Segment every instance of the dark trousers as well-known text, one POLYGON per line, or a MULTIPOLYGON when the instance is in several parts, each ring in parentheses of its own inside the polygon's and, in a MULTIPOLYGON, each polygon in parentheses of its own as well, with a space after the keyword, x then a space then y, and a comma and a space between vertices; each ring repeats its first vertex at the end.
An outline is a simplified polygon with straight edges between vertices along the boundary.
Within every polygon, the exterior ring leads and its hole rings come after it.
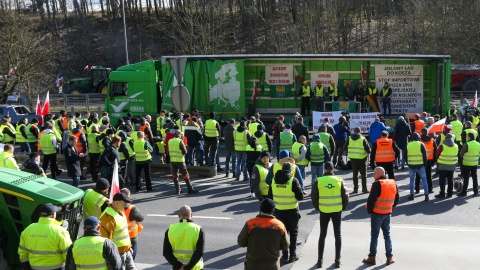
POLYGON ((38 142, 29 142, 31 152, 33 153, 34 152, 38 152, 38 142))
POLYGON ((318 243, 318 259, 323 259, 324 248, 325 244, 325 239, 327 235, 328 226, 330 221, 332 221, 335 239, 335 260, 339 260, 341 256, 341 247, 342 243, 341 236, 341 224, 342 212, 330 213, 324 213, 320 212, 320 235, 318 243))
MULTIPOLYGON (((427 182, 429 188, 429 192, 431 192, 433 191, 432 174, 431 169, 432 171, 432 163, 431 165, 428 161, 426 166, 425 166, 427 182)), ((415 191, 418 192, 419 192, 420 180, 420 175, 418 174, 416 174, 415 181, 415 191)))
POLYGON ((388 115, 392 114, 391 113, 391 98, 383 98, 383 107, 384 115, 387 115, 387 108, 388 110, 388 115))
POLYGON ((439 176, 440 192, 441 194, 445 194, 445 185, 447 182, 447 193, 448 195, 452 195, 453 191, 453 179, 454 171, 451 171, 439 170, 439 176))
POLYGON ((366 179, 367 165, 366 158, 362 159, 349 159, 351 160, 353 175, 354 191, 358 191, 358 173, 360 173, 362 181, 362 189, 367 189, 366 179))
POLYGON ((324 109, 324 102, 323 98, 317 98, 315 101, 315 110, 318 111, 323 111, 324 109))
POLYGON ((310 112, 310 97, 302 97, 301 108, 301 115, 308 115, 310 112))
POLYGON ((139 191, 141 187, 140 177, 143 169, 145 175, 145 179, 147 191, 152 190, 152 187, 150 175, 150 164, 149 162, 143 163, 138 163, 138 161, 137 160, 136 167, 136 177, 135 182, 136 186, 136 190, 139 191))
POLYGON ((333 160, 334 165, 341 165, 341 163, 343 160, 343 154, 344 150, 343 147, 345 143, 345 141, 341 140, 335 140, 335 147, 332 160, 333 160))
POLYGON ((42 166, 43 170, 46 172, 48 165, 50 164, 51 173, 51 177, 52 179, 56 179, 56 173, 59 171, 56 160, 57 158, 57 153, 53 154, 44 155, 42 166))
POLYGON ((477 166, 461 166, 461 170, 463 177, 463 188, 462 193, 466 193, 469 185, 469 179, 471 175, 473 182, 473 190, 474 194, 478 193, 478 187, 477 170, 477 166))
POLYGON ((217 138, 213 138, 215 139, 205 139, 205 151, 204 149, 205 155, 205 163, 209 166, 215 166, 216 164, 216 160, 218 145, 219 142, 217 138))
POLYGON ((90 161, 89 167, 89 171, 92 177, 93 182, 97 182, 98 178, 98 169, 97 164, 101 154, 99 153, 89 153, 90 161))
POLYGON ((384 168, 386 173, 387 174, 389 179, 395 179, 394 172, 394 166, 393 161, 391 162, 376 162, 377 166, 380 166, 384 168))
POLYGON ((255 166, 255 162, 257 161, 248 161, 247 159, 246 165, 249 176, 250 188, 250 192, 253 193, 253 189, 251 185, 252 175, 253 167, 255 166))
MULTIPOLYGON (((274 215, 274 216, 284 224, 288 234, 289 234, 290 238, 290 244, 289 248, 290 252, 290 255, 296 255, 296 248, 298 233, 298 225, 300 218, 301 217, 299 212, 295 209, 289 210, 277 210, 276 208, 274 215)), ((286 250, 285 252, 284 250, 284 256, 285 254, 286 250)))

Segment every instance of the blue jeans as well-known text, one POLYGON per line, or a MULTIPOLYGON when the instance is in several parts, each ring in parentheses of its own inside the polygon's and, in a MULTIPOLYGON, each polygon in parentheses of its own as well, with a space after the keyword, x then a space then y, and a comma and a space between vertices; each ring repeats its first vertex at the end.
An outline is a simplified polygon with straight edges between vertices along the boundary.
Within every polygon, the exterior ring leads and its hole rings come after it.
POLYGON ((31 151, 30 144, 27 142, 21 142, 20 145, 20 152, 26 153, 30 153, 31 151))
POLYGON ((313 186, 318 177, 322 177, 324 172, 323 167, 323 163, 320 164, 322 165, 312 165, 311 167, 312 181, 311 185, 313 186))
POLYGON ((226 149, 226 158, 225 169, 227 174, 230 173, 230 159, 232 162, 232 171, 234 176, 236 176, 236 172, 237 156, 235 151, 230 151, 226 149))
POLYGON ((241 173, 242 171, 244 176, 245 181, 249 179, 247 170, 246 163, 247 156, 245 151, 240 151, 235 153, 237 153, 236 176, 236 178, 239 178, 241 173))
POLYGON ((197 154, 199 167, 200 166, 204 166, 203 161, 204 154, 203 143, 199 143, 198 145, 192 146, 189 145, 188 148, 188 152, 186 158, 186 164, 189 165, 195 165, 194 153, 194 149, 197 154))
POLYGON ((385 244, 386 256, 393 256, 392 251, 392 246, 390 234, 390 222, 391 214, 384 214, 386 215, 373 213, 371 215, 371 234, 370 251, 368 256, 376 256, 377 250, 378 238, 380 230, 381 229, 383 233, 385 244))
MULTIPOLYGON (((306 165, 297 165, 299 169, 300 173, 302 176, 302 177, 304 180, 305 182, 306 176, 306 165)), ((303 185, 302 186, 303 188, 303 185)))
POLYGON ((74 176, 72 177, 73 183, 72 185, 76 187, 78 187, 80 182, 80 176, 74 176))
POLYGON ((138 238, 133 239, 135 240, 131 239, 131 245, 132 245, 131 247, 133 252, 132 253, 132 257, 134 261, 137 253, 138 245, 138 238))
MULTIPOLYGON (((406 160, 405 161, 406 155, 406 148, 404 149, 400 149, 401 151, 401 165, 402 167, 405 166, 406 160)), ((394 166, 398 166, 400 162, 399 163, 400 157, 399 157, 397 158, 396 158, 394 162, 394 166)))
POLYGON ((413 195, 414 193, 414 189, 415 175, 417 172, 422 181, 422 185, 424 189, 424 193, 425 195, 429 194, 429 189, 427 181, 426 176, 425 166, 423 166, 417 169, 411 168, 409 166, 410 184, 410 194, 413 195))

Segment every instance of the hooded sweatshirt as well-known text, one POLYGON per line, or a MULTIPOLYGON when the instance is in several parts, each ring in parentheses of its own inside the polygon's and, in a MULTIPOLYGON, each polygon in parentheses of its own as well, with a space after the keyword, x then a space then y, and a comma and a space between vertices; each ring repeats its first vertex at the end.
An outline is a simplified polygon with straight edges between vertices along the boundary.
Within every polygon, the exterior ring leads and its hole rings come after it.
MULTIPOLYGON (((260 182, 260 175, 257 166, 254 166, 252 170, 251 181, 251 186, 255 194, 256 198, 260 201, 261 201, 265 198, 264 197, 261 193, 259 186, 260 182)), ((255 165, 259 165, 267 169, 269 168, 269 163, 265 164, 260 160, 262 159, 257 159, 257 162, 256 160, 255 165)))
MULTIPOLYGON (((292 178, 292 174, 281 170, 279 170, 275 175, 275 183, 280 184, 285 184, 292 178)), ((303 200, 303 195, 302 188, 297 178, 293 178, 292 186, 292 190, 295 195, 296 200, 299 201, 303 200)), ((277 210, 277 209, 274 211, 280 211, 285 212, 289 211, 294 212, 299 212, 299 208, 298 207, 294 209, 284 210, 277 210)), ((269 189, 268 198, 269 198, 273 200, 273 195, 271 185, 270 185, 269 189)))

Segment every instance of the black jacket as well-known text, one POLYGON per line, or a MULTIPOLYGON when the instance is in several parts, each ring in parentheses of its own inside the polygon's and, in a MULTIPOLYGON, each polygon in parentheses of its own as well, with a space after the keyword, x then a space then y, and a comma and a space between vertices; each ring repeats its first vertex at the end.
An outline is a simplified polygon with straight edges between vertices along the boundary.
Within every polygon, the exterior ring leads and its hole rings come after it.
MULTIPOLYGON (((202 227, 199 233, 199 237, 196 246, 195 250, 191 258, 189 263, 187 265, 183 265, 182 263, 177 260, 173 253, 173 249, 168 237, 169 229, 165 233, 163 248, 163 255, 166 259, 172 266, 174 270, 178 270, 183 266, 183 270, 189 270, 193 268, 198 261, 202 258, 204 251, 204 244, 205 246, 204 237, 204 233, 202 227)), ((192 220, 180 220, 180 222, 192 222, 192 220)))
MULTIPOLYGON (((316 178, 312 186, 311 197, 313 207, 318 211, 320 211, 319 208, 319 196, 320 196, 319 192, 317 179, 316 178)), ((342 199, 342 211, 346 209, 348 205, 349 201, 349 195, 344 183, 342 179, 340 195, 341 194, 342 199)), ((322 176, 326 176, 333 175, 332 173, 326 173, 322 176)))
POLYGON ((292 127, 292 131, 295 135, 297 139, 298 140, 302 135, 306 137, 306 138, 308 142, 309 137, 309 133, 307 125, 306 127, 303 123, 297 123, 292 127))
MULTIPOLYGON (((375 203, 377 199, 381 194, 381 184, 377 181, 376 181, 372 183, 371 191, 367 200, 367 210, 369 214, 373 213, 373 208, 375 203)), ((399 200, 399 197, 398 188, 397 186, 397 191, 394 202, 393 207, 394 207, 398 204, 399 200)), ((387 179, 387 177, 382 175, 379 179, 375 179, 378 180, 383 179, 387 179)))
POLYGON ((411 129, 407 122, 403 119, 397 122, 395 126, 394 137, 394 139, 397 145, 400 149, 406 149, 406 147, 408 143, 408 139, 411 134, 412 134, 411 129))
POLYGON ((201 131, 200 127, 193 125, 188 125, 184 127, 184 133, 187 138, 188 142, 188 146, 195 146, 200 145, 200 144, 203 139, 202 131, 201 131))
MULTIPOLYGON (((292 178, 292 174, 281 170, 277 171, 274 177, 275 184, 285 184, 292 178)), ((292 189, 295 195, 295 198, 299 201, 303 200, 303 194, 301 186, 299 182, 296 178, 293 178, 292 189)), ((273 182, 272 180, 272 185, 270 185, 269 189, 268 198, 273 199, 273 195, 272 188, 273 182)), ((298 206, 295 210, 294 208, 293 211, 297 212, 299 212, 298 206)), ((284 211, 291 211, 293 210, 281 210, 284 211)))
POLYGON ((73 146, 71 146, 67 144, 64 149, 63 151, 65 158, 67 168, 68 176, 71 177, 81 176, 80 159, 77 149, 73 146))

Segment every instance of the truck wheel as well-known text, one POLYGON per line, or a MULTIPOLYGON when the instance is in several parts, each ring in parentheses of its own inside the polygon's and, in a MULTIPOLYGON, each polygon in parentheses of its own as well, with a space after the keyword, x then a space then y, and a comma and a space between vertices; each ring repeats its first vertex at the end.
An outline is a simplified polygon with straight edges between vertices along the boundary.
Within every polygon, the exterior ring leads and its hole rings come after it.
POLYGON ((77 86, 74 86, 69 89, 69 94, 83 94, 84 92, 84 91, 81 87, 77 86))
POLYGON ((107 80, 105 81, 99 85, 97 89, 97 93, 106 94, 108 93, 108 82, 107 80))
POLYGON ((476 78, 472 77, 470 78, 468 78, 463 82, 462 87, 462 91, 470 91, 480 90, 480 80, 476 78))

